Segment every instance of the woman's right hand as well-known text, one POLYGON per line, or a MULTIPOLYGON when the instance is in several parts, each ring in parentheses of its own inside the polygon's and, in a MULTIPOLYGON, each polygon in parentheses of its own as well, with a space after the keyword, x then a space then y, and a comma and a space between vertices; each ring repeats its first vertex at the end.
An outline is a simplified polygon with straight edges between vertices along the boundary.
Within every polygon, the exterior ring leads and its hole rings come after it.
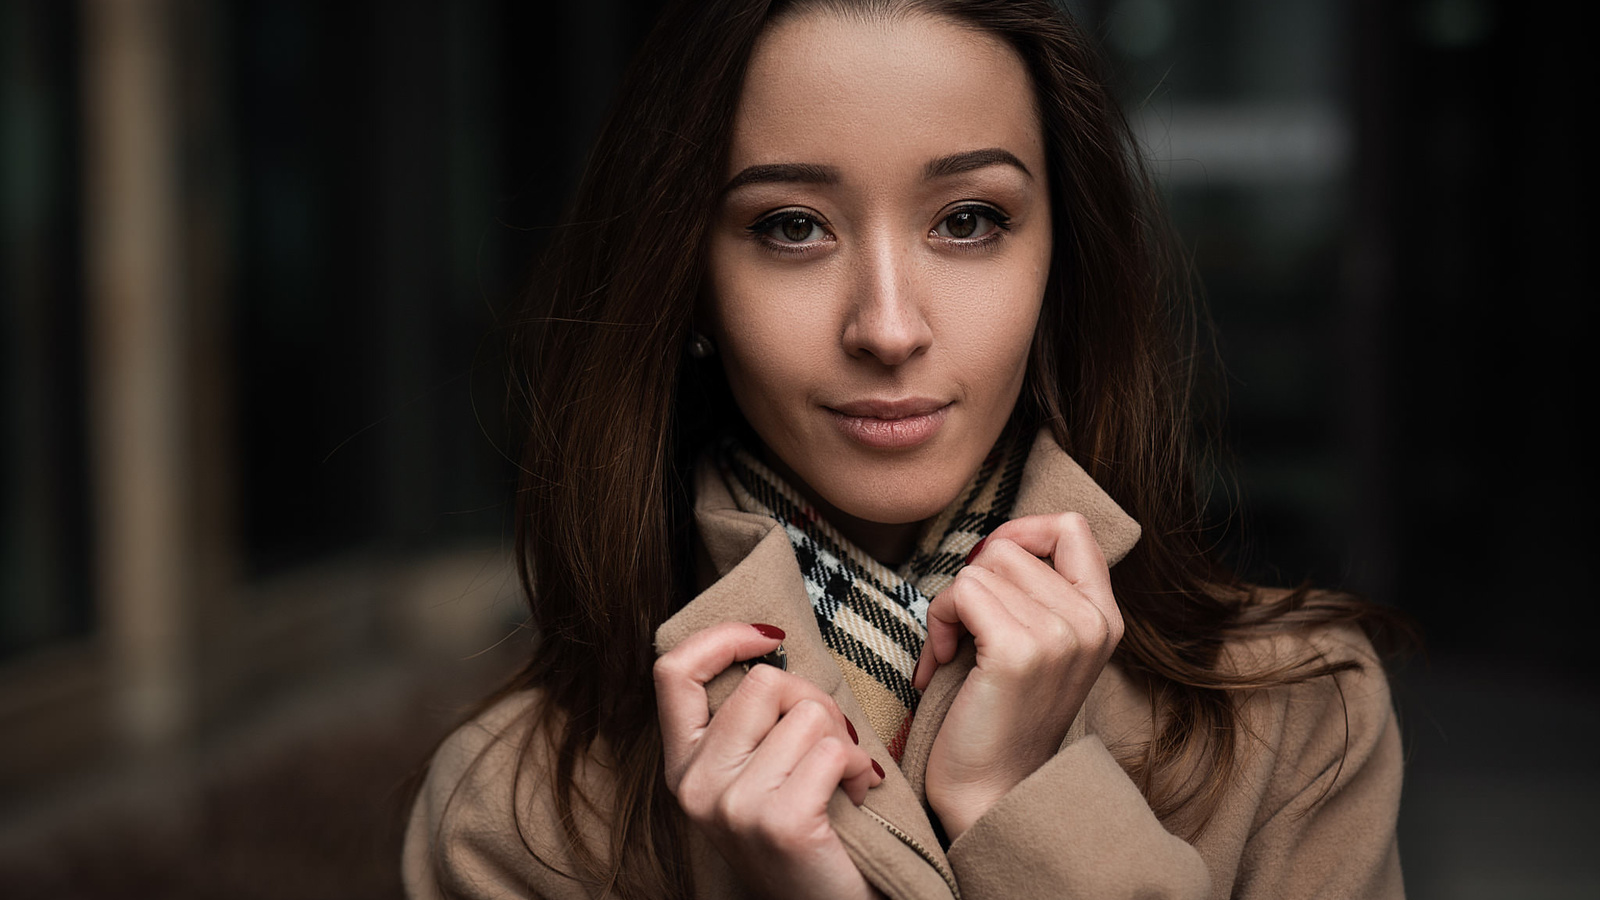
POLYGON ((663 740, 666 783, 690 820, 706 834, 748 886, 772 898, 869 898, 876 895, 847 854, 828 817, 826 808, 835 789, 842 787, 853 802, 861 805, 868 789, 883 781, 876 763, 856 744, 852 727, 832 698, 806 680, 766 665, 754 666, 713 718, 704 685, 732 664, 774 651, 784 635, 774 627, 723 623, 696 633, 656 661, 654 675, 663 740))

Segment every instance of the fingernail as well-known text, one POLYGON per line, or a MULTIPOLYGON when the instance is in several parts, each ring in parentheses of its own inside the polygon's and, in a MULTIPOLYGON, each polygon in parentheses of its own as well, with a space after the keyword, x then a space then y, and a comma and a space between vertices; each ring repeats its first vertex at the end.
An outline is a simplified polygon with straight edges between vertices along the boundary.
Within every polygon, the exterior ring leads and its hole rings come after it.
POLYGON ((859 739, 856 731, 853 725, 849 719, 845 716, 845 722, 849 736, 855 744, 859 745, 859 739))
POLYGON ((975 557, 978 555, 988 538, 986 536, 971 548, 964 562, 964 565, 970 565, 975 557))
POLYGON ((786 638, 786 633, 781 629, 774 625, 758 623, 753 623, 752 626, 761 635, 770 639, 782 640, 786 638))
POLYGON ((871 760, 872 766, 877 775, 882 779, 886 779, 886 773, 879 763, 875 760, 871 760))

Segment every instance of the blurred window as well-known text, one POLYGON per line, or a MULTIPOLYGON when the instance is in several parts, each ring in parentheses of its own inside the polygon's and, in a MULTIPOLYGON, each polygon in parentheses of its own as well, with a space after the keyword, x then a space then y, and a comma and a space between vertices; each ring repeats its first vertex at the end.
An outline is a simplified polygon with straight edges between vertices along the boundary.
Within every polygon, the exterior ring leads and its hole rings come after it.
POLYGON ((80 239, 76 4, 18 0, 0 5, 0 251, 0 413, 8 431, 0 445, 0 662, 54 641, 87 634, 94 623, 89 586, 90 549, 86 510, 88 498, 85 429, 85 371, 80 239))
MULTIPOLYGON (((1093 9, 1131 121, 1140 135, 1217 327, 1227 378, 1226 436, 1240 461, 1236 469, 1250 543, 1239 562, 1248 577, 1292 584, 1308 576, 1328 586, 1347 583, 1352 473, 1340 454, 1347 330, 1343 316, 1353 138, 1340 76, 1345 57, 1345 5, 1324 0, 1112 0, 1093 9)), ((1238 500, 1231 486, 1219 485, 1213 499, 1219 516, 1238 500)))
POLYGON ((409 4, 244 0, 233 5, 226 38, 232 48, 228 100, 238 152, 237 271, 233 331, 238 378, 235 424, 238 441, 241 527, 248 572, 259 576, 349 550, 390 552, 500 534, 508 472, 497 454, 503 373, 491 334, 491 298, 482 289, 502 263, 484 239, 496 225, 490 189, 498 158, 490 131, 492 12, 489 3, 409 4))

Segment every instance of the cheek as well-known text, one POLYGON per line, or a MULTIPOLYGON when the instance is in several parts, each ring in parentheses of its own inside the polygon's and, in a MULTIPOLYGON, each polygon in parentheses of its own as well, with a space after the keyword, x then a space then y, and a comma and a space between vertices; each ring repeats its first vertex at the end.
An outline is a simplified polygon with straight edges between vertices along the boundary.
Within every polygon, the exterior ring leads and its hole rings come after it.
POLYGON ((735 317, 725 324, 720 346, 724 371, 735 397, 748 415, 760 403, 770 404, 795 391, 806 373, 806 356, 796 353, 797 343, 786 339, 786 334, 771 327, 772 318, 742 319, 735 317))
POLYGON ((814 291, 803 290, 751 265, 741 265, 735 253, 712 254, 710 328, 734 396, 749 417, 763 401, 769 403, 794 393, 827 357, 819 343, 823 329, 817 319, 820 306, 814 291))
POLYGON ((1005 337, 1008 361, 1019 386, 1027 367, 1041 315, 1045 292, 1048 284, 1052 246, 1048 229, 1033 244, 1030 264, 1018 268, 1008 290, 1012 298, 1003 315, 996 315, 997 323, 1005 337))
POLYGON ((966 288, 951 302, 956 312, 947 318, 944 331, 957 358, 962 380, 972 397, 999 402, 1016 391, 1025 371, 1039 317, 1045 279, 1030 266, 1022 269, 1008 268, 965 283, 966 288))

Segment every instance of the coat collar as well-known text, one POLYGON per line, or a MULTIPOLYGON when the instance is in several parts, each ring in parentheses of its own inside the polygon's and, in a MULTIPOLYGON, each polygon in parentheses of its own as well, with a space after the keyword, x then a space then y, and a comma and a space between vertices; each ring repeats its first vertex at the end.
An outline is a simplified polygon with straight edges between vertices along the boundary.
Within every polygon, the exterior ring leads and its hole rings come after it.
MULTIPOLYGON (((739 510, 713 463, 702 459, 696 475, 696 522, 714 582, 656 631, 657 653, 664 653, 695 632, 724 621, 773 624, 785 630, 788 670, 826 690, 854 722, 867 720, 822 639, 801 572, 784 529, 770 518, 739 510)), ((865 815, 847 802, 830 806, 830 818, 865 873, 868 857, 878 860, 905 851, 907 844, 921 844, 923 858, 937 870, 944 859, 924 804, 922 777, 935 735, 974 661, 970 647, 938 671, 922 698, 898 769, 872 729, 858 729, 863 747, 884 766, 889 778, 868 794, 865 815), (898 838, 873 817, 883 820, 906 835, 898 838)), ((1013 516, 1075 511, 1085 515, 1110 565, 1123 559, 1139 539, 1140 527, 1056 443, 1047 428, 1038 433, 1026 463, 1013 516)), ((742 668, 731 667, 706 686, 713 713, 728 697, 742 677, 742 668)), ((888 866, 908 877, 922 865, 888 866)))

